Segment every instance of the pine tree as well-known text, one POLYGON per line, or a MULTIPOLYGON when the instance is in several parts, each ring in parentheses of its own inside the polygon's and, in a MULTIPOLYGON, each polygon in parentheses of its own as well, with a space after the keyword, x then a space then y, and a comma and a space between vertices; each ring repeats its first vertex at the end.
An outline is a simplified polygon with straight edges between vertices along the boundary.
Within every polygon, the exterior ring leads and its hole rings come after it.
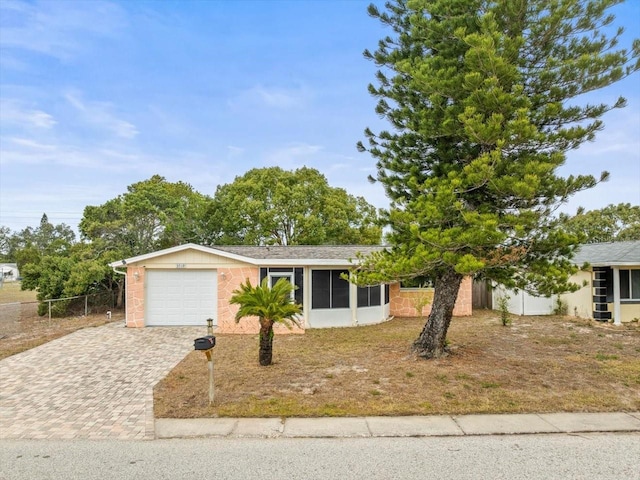
POLYGON ((446 335, 461 281, 466 274, 542 294, 578 288, 568 280, 575 269, 570 260, 578 238, 555 227, 554 211, 572 195, 607 179, 606 171, 597 179, 588 175, 561 177, 555 172, 565 161, 567 152, 594 138, 603 125, 601 118, 609 110, 626 106, 624 97, 611 104, 589 104, 580 96, 608 86, 639 69, 640 41, 635 39, 631 51, 616 48, 623 29, 612 30, 613 17, 607 10, 619 0, 399 0, 387 3, 385 12, 370 4, 369 14, 393 30, 393 34, 381 40, 376 52, 365 51, 365 56, 378 66, 377 85, 369 85, 369 92, 379 99, 376 112, 391 124, 391 130, 375 133, 366 128, 367 145, 358 144, 360 151, 368 151, 377 161, 378 177, 392 203, 384 219, 390 227, 391 250, 363 259, 358 276, 358 283, 372 283, 428 275, 434 279, 435 293, 431 314, 413 346, 417 355, 428 358, 444 355, 446 335))

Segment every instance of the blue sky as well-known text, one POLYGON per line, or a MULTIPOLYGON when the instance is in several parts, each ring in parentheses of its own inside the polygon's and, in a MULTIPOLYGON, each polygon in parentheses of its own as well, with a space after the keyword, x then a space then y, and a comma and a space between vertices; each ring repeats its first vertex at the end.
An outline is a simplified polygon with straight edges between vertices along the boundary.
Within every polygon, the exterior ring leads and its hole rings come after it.
MULTIPOLYGON (((361 55, 365 48, 373 49, 387 30, 366 14, 367 0, 283 1, 55 1, 30 2, 4 0, 0 1, 0 224, 15 230, 37 225, 43 212, 54 223, 66 223, 76 229, 85 205, 98 205, 126 191, 126 186, 160 173, 170 181, 186 181, 202 193, 213 195, 217 185, 228 183, 251 168, 277 165, 289 170, 305 165, 322 171, 332 186, 342 187, 382 208, 388 204, 380 184, 368 184, 367 175, 375 173, 375 160, 354 148, 367 125, 376 131, 387 126, 374 113, 375 100, 367 93, 367 84, 374 80, 375 66, 361 55)), ((573 213, 579 204, 590 210, 621 202, 640 204, 640 75, 636 75, 596 95, 609 102, 621 94, 628 98, 628 107, 605 115, 605 129, 595 141, 570 154, 562 174, 612 172, 610 181, 575 197, 563 210, 573 213)), ((632 0, 614 10, 625 29, 625 46, 640 35, 640 1, 632 0)))

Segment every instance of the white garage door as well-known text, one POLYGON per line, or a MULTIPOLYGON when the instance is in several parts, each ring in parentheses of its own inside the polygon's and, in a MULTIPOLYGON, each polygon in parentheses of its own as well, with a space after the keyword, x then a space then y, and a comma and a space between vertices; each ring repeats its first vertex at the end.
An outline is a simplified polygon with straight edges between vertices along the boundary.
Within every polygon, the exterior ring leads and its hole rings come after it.
POLYGON ((147 270, 145 277, 147 291, 146 300, 145 325, 150 326, 196 325, 206 326, 206 318, 213 318, 215 326, 217 323, 217 272, 213 270, 147 270))

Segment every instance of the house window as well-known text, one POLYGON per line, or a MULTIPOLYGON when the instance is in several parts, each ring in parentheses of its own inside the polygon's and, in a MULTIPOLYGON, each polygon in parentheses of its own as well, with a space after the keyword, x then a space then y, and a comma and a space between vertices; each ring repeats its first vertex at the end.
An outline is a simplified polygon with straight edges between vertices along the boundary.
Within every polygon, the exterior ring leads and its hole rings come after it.
POLYGON ((389 284, 385 284, 385 305, 390 303, 390 286, 389 284))
POLYGON ((620 280, 620 296, 621 300, 640 300, 640 270, 634 270, 622 269, 619 270, 620 280))
POLYGON ((381 288, 379 284, 375 286, 363 287, 358 287, 358 291, 357 298, 358 302, 356 306, 361 307, 377 306, 381 305, 381 288))
POLYGON ((608 304, 614 302, 614 298, 613 275, 613 269, 609 268, 605 271, 606 291, 606 300, 608 304))
POLYGON ((272 267, 266 268, 264 267, 260 269, 260 282, 267 277, 269 278, 269 287, 273 287, 280 278, 284 278, 297 287, 292 293, 292 297, 296 304, 303 305, 303 268, 301 267, 292 268, 272 267))
POLYGON ((348 281, 342 278, 342 274, 348 274, 348 270, 312 270, 311 278, 312 284, 312 309, 330 309, 349 308, 350 304, 349 299, 349 289, 350 285, 348 281))

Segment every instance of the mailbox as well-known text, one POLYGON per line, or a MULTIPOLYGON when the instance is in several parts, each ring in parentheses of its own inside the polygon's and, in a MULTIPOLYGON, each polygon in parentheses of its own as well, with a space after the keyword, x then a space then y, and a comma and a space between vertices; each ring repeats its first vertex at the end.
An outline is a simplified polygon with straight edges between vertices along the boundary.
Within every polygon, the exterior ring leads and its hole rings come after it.
POLYGON ((214 347, 216 342, 215 336, 211 335, 207 335, 207 336, 195 339, 194 342, 194 350, 208 350, 214 347))

